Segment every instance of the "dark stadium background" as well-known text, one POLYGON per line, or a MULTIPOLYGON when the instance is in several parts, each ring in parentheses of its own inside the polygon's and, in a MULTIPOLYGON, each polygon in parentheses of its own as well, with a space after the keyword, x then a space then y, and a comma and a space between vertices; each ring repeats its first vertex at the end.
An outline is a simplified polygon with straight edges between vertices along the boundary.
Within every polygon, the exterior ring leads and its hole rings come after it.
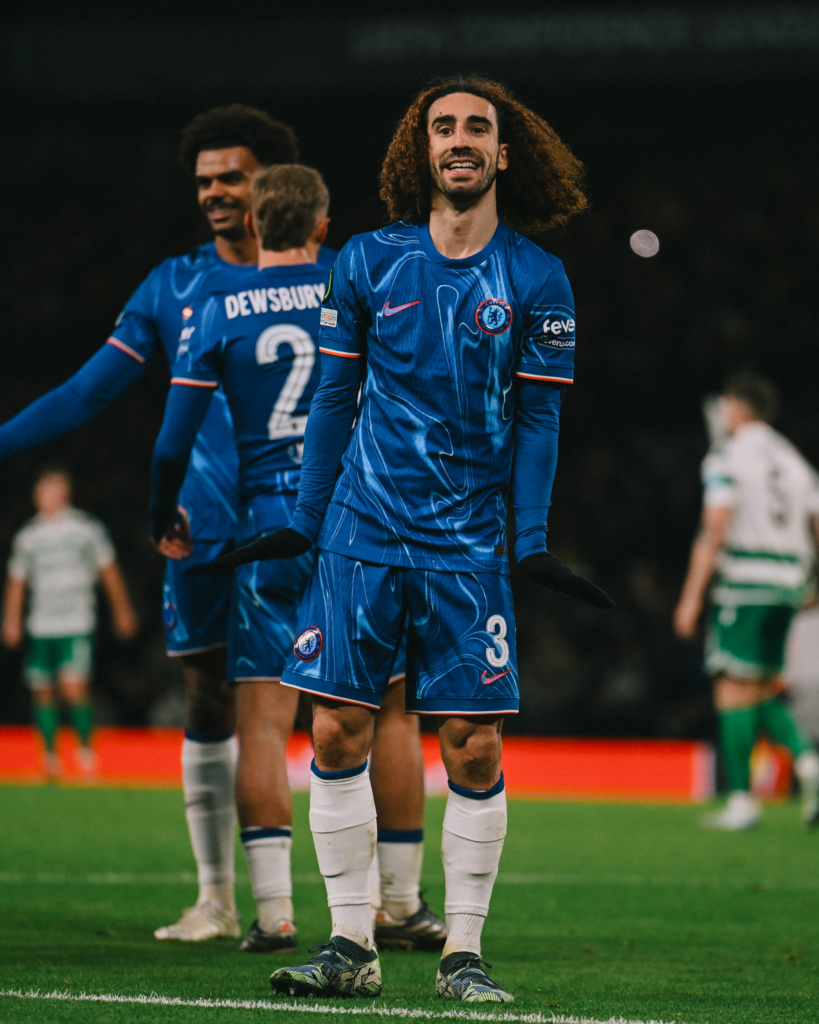
MULTIPOLYGON (((502 78, 549 120, 587 166, 591 210, 566 228, 539 241, 565 261, 578 306, 577 384, 565 400, 559 468, 550 521, 551 547, 612 592, 618 607, 605 615, 516 580, 523 713, 507 728, 529 734, 692 737, 711 735, 709 695, 698 649, 675 642, 669 625, 699 507, 698 466, 706 445, 699 404, 733 368, 752 367, 771 375, 783 390, 784 408, 778 426, 819 465, 818 309, 819 182, 819 12, 809 5, 502 5, 190 4, 84 5, 69 19, 63 6, 33 3, 19 9, 0 34, 2 231, 0 418, 5 419, 69 376, 104 342, 123 303, 154 264, 207 238, 188 177, 173 162, 179 129, 198 110, 236 100, 260 105, 296 128, 304 162, 322 169, 332 194, 330 245, 383 223, 375 179, 393 125, 418 87, 433 73, 472 69, 502 78), (662 248, 654 259, 640 259, 629 250, 629 235, 642 227, 656 232, 662 248)), ((58 443, 0 464, 0 556, 29 512, 31 476, 45 463, 60 461, 75 471, 77 504, 101 517, 111 529, 143 622, 139 640, 126 649, 113 642, 104 619, 94 689, 101 722, 125 724, 176 723, 182 707, 176 668, 165 658, 160 616, 162 563, 147 541, 148 469, 167 388, 167 367, 158 364, 114 408, 58 443)), ((28 721, 28 704, 16 654, 0 650, 0 721, 28 721)))

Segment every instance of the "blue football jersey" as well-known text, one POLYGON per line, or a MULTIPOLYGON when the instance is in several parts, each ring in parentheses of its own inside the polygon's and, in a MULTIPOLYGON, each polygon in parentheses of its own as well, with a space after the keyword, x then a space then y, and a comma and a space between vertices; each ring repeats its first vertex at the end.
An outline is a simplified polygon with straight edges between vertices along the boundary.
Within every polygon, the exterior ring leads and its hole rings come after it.
POLYGON ((366 376, 356 421, 318 540, 319 548, 375 563, 456 572, 508 572, 506 521, 514 442, 515 376, 562 384, 573 382, 575 326, 573 297, 561 262, 500 223, 490 243, 481 252, 464 259, 447 259, 433 246, 428 225, 399 224, 352 238, 339 255, 321 313, 321 352, 366 361, 366 376))
POLYGON ((292 514, 299 481, 305 428, 311 401, 319 380, 318 331, 321 300, 327 286, 328 268, 317 263, 213 274, 208 284, 208 296, 192 319, 193 333, 179 352, 173 371, 172 383, 218 388, 225 395, 233 423, 239 466, 238 472, 243 522, 241 533, 243 539, 266 529, 286 525, 292 514))
MULTIPOLYGON (((163 348, 172 367, 185 352, 197 330, 193 317, 206 298, 215 274, 222 279, 232 274, 242 275, 256 269, 229 264, 217 255, 214 243, 208 243, 183 256, 171 258, 158 265, 130 298, 118 320, 109 342, 119 347, 141 363, 146 361, 163 348)), ((195 444, 179 500, 188 512, 193 534, 200 541, 223 539, 236 533, 239 518, 238 495, 238 462, 231 415, 223 391, 217 390, 195 444)), ((337 256, 333 250, 322 249, 318 264, 329 268, 337 256)))

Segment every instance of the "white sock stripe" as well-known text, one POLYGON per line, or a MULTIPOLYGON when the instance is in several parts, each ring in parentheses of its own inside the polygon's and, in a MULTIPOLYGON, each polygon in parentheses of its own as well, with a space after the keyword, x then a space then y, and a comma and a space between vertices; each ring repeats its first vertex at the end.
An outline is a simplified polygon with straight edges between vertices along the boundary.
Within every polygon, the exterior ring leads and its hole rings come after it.
POLYGON ((113 993, 96 994, 90 993, 45 992, 8 989, 0 991, 0 997, 75 1002, 174 1006, 206 1008, 254 1009, 297 1012, 312 1014, 407 1018, 427 1020, 450 1020, 520 1022, 527 1024, 682 1024, 682 1022, 665 1022, 654 1019, 643 1021, 631 1018, 613 1017, 606 1019, 560 1015, 498 1013, 460 1010, 432 1011, 402 1007, 347 1007, 335 1005, 309 1005, 261 1000, 232 1000, 204 999, 188 1000, 155 994, 130 996, 113 993))
POLYGON ((337 896, 332 896, 328 895, 328 906, 331 907, 371 905, 371 893, 369 889, 365 892, 357 893, 346 892, 337 896))
POLYGON ((466 840, 482 843, 488 843, 501 840, 505 837, 507 825, 507 803, 505 790, 486 800, 471 800, 451 790, 448 795, 443 824, 444 831, 466 840))

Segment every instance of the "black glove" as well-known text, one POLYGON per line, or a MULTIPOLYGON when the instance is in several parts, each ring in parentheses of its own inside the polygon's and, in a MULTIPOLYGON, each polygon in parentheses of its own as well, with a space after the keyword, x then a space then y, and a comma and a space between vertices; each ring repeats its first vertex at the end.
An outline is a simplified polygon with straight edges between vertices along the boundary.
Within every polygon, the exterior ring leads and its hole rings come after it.
POLYGON ((611 608, 615 603, 606 592, 590 581, 576 574, 555 555, 545 552, 540 552, 526 556, 519 563, 520 570, 530 579, 539 584, 555 591, 565 593, 593 606, 603 609, 611 608))
POLYGON ((219 557, 212 562, 192 568, 189 572, 199 574, 223 571, 231 571, 241 565, 256 561, 297 557, 309 550, 313 542, 288 526, 270 535, 263 537, 251 544, 219 557))

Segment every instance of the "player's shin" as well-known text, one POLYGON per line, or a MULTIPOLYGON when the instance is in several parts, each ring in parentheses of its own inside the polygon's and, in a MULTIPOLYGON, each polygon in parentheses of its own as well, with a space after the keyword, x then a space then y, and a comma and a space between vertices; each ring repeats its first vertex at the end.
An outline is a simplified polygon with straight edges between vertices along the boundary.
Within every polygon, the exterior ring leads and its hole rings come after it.
POLYGON ((451 783, 443 825, 442 852, 446 884, 445 908, 448 931, 448 937, 443 953, 444 957, 456 952, 469 952, 479 956, 481 952, 481 935, 497 873, 507 825, 507 811, 503 776, 489 791, 470 790, 451 783))
POLYGON ((720 748, 730 792, 748 792, 750 788, 750 757, 757 734, 759 722, 758 704, 742 707, 719 710, 719 728, 720 748))
POLYGON ((366 763, 351 770, 332 772, 320 771, 313 762, 311 779, 310 819, 320 872, 324 876, 332 919, 332 935, 343 937, 366 949, 373 948, 373 927, 371 907, 370 871, 376 844, 376 812, 366 763))
POLYGON ((414 915, 422 907, 419 891, 423 859, 423 829, 379 829, 377 836, 377 860, 379 865, 381 902, 382 907, 393 919, 402 920, 414 915))
POLYGON ((186 732, 182 753, 183 783, 187 820, 198 873, 199 901, 214 900, 227 910, 234 910, 234 836, 236 827, 235 778, 238 750, 235 736, 210 737, 186 732))
POLYGON ((268 934, 281 931, 283 926, 293 925, 294 917, 292 897, 291 859, 292 831, 290 827, 269 828, 249 827, 241 829, 241 841, 249 872, 253 894, 257 909, 257 922, 261 931, 268 934))

